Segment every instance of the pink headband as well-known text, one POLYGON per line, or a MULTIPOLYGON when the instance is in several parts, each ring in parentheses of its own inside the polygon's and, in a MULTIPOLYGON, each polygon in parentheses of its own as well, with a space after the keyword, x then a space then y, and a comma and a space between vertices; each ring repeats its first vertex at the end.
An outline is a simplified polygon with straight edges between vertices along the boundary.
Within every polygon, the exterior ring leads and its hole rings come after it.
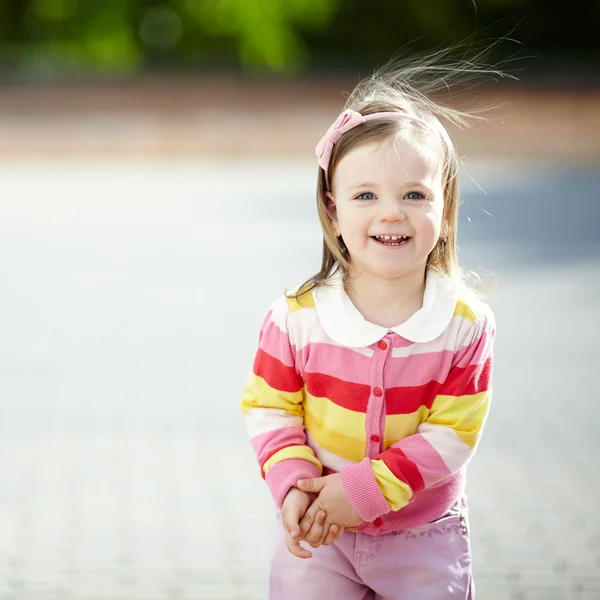
POLYGON ((343 134, 366 121, 381 118, 405 119, 423 125, 427 124, 421 119, 402 112, 382 112, 365 115, 351 109, 345 109, 329 128, 326 133, 316 146, 316 154, 319 166, 324 170, 326 183, 329 188, 328 176, 327 173, 334 145, 339 141, 343 134))

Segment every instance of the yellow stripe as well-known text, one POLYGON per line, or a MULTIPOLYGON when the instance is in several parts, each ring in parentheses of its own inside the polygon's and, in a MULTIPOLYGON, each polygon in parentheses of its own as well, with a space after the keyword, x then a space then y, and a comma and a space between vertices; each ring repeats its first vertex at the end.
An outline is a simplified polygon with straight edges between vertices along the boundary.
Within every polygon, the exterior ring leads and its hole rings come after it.
POLYGON ((374 475, 378 485, 383 495, 393 511, 399 510, 408 504, 413 495, 411 488, 405 482, 398 479, 391 471, 383 460, 372 460, 371 464, 374 475))
POLYGON ((351 438, 359 439, 365 439, 365 413, 351 410, 341 407, 325 397, 320 397, 314 396, 308 392, 305 392, 305 413, 313 416, 331 429, 342 431, 351 438))
POLYGON ((303 308, 315 308, 314 299, 311 291, 306 292, 297 298, 287 298, 288 305, 290 314, 303 308))
POLYGON ((248 377, 246 381, 241 401, 241 409, 244 414, 257 407, 281 409, 292 415, 303 417, 303 412, 302 402, 303 398, 303 391, 295 392, 284 392, 270 387, 263 378, 251 373, 248 377))
POLYGON ((477 317, 475 313, 471 307, 463 300, 459 299, 457 302, 453 316, 459 316, 464 318, 473 323, 476 321, 477 317))
POLYGON ((307 430, 319 446, 341 457, 357 462, 365 458, 366 444, 365 414, 345 409, 335 404, 326 398, 316 397, 306 393, 304 411, 304 422, 307 430))
POLYGON ((426 420, 429 414, 429 410, 425 406, 421 406, 417 411, 409 414, 393 415, 386 416, 384 439, 384 449, 387 450, 391 445, 408 436, 415 434, 419 425, 426 420))
POLYGON ((474 395, 451 396, 437 395, 433 403, 427 420, 429 423, 446 426, 452 428, 462 440, 466 444, 472 449, 476 446, 484 422, 488 414, 491 396, 491 389, 474 395))
POLYGON ((316 458, 312 449, 305 445, 297 445, 295 446, 290 446, 282 449, 271 456, 263 465, 263 470, 265 474, 276 464, 287 459, 303 459, 308 461, 315 465, 322 474, 322 465, 316 458))

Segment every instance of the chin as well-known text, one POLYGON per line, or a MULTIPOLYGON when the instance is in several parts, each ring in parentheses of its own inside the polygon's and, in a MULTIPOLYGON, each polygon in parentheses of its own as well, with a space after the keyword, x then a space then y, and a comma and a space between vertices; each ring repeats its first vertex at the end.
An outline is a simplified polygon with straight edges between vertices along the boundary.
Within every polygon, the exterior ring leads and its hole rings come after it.
POLYGON ((370 266, 364 265, 364 270, 373 276, 383 279, 392 280, 401 278, 412 272, 419 267, 418 265, 408 266, 376 265, 370 266))
POLYGON ((382 279, 394 280, 399 279, 405 276, 409 273, 413 271, 413 269, 381 269, 373 273, 382 279))

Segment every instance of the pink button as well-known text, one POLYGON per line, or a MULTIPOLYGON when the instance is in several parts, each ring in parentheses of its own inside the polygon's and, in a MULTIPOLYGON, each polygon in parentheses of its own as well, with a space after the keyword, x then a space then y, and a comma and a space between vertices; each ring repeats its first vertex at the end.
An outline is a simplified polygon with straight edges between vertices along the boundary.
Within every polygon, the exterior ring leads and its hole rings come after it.
POLYGON ((383 393, 381 389, 379 387, 375 387, 373 390, 373 392, 374 396, 379 397, 381 397, 383 393))
POLYGON ((377 345, 380 350, 386 350, 387 348, 387 344, 385 341, 381 340, 382 341, 379 341, 377 345))

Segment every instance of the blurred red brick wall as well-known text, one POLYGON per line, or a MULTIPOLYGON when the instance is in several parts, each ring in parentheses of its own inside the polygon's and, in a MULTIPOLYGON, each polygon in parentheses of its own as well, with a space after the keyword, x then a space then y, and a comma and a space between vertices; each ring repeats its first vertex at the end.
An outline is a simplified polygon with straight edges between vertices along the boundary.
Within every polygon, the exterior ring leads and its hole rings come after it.
MULTIPOLYGON (((113 83, 75 83, 44 85, 7 85, 0 87, 0 158, 78 158, 159 157, 286 156, 311 157, 316 142, 343 105, 343 92, 351 91, 354 82, 335 78, 322 80, 254 81, 224 77, 208 79, 171 78, 113 83)), ((600 164, 600 90, 581 92, 538 90, 513 85, 506 89, 498 85, 483 92, 477 103, 484 105, 504 103, 489 114, 489 121, 470 131, 451 131, 462 157, 509 158, 521 160, 553 160, 600 164)))

